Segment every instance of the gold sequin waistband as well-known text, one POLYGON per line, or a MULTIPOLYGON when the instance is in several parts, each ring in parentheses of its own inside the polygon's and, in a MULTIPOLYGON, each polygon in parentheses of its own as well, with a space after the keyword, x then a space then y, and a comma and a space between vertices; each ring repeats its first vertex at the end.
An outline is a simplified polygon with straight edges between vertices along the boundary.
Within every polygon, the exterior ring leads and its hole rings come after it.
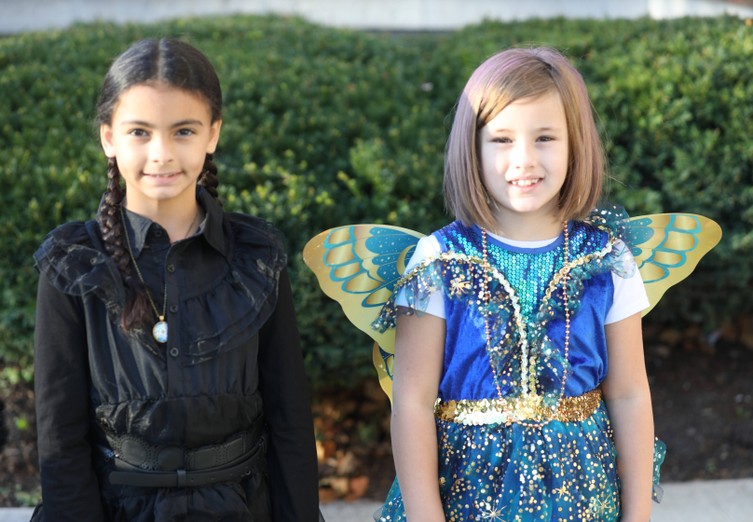
POLYGON ((538 395, 530 395, 497 399, 437 401, 435 408, 435 417, 441 420, 468 425, 503 424, 508 425, 513 423, 543 425, 550 421, 571 422, 583 421, 592 415, 600 405, 601 399, 601 392, 598 388, 577 397, 562 397, 555 408, 551 408, 543 404, 543 397, 538 395))

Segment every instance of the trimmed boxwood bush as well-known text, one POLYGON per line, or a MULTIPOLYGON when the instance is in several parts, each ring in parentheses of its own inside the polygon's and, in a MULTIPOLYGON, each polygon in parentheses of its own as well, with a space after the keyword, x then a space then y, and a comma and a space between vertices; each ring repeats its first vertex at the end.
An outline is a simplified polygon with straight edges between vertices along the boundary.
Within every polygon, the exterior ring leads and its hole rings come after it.
POLYGON ((338 380, 353 382, 370 373, 370 340, 349 324, 335 303, 323 296, 299 254, 306 240, 327 227, 354 222, 387 222, 428 232, 448 221, 441 196, 442 155, 455 101, 468 75, 488 54, 512 45, 550 45, 565 51, 587 79, 607 144, 611 167, 610 199, 623 204, 631 214, 665 211, 698 211, 721 222, 725 238, 687 282, 669 292, 649 320, 681 324, 694 321, 712 329, 725 317, 753 309, 746 295, 752 276, 747 258, 753 247, 753 187, 753 106, 753 27, 738 18, 585 21, 559 19, 509 23, 484 22, 455 32, 438 34, 386 34, 324 28, 296 18, 236 16, 181 20, 155 25, 81 25, 62 31, 23 34, 0 39, 0 138, 4 160, 0 165, 0 249, 3 261, 0 267, 0 359, 31 368, 36 277, 30 257, 46 233, 62 221, 92 217, 105 184, 105 163, 92 122, 98 86, 111 60, 137 38, 181 35, 202 49, 217 66, 225 94, 223 133, 217 155, 221 182, 220 191, 227 208, 259 215, 276 223, 288 236, 291 272, 308 369, 315 385, 338 380))

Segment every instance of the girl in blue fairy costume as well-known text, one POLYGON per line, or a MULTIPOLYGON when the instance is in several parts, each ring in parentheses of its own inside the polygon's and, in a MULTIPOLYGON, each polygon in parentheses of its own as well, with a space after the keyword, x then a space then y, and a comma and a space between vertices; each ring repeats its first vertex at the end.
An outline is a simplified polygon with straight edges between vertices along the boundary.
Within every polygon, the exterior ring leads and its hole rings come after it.
POLYGON ((646 522, 650 517, 654 472, 663 458, 662 448, 655 444, 650 394, 643 353, 640 313, 650 305, 635 262, 620 233, 624 216, 616 210, 596 210, 604 176, 604 157, 585 84, 576 69, 555 49, 508 49, 489 58, 474 71, 460 96, 446 151, 445 194, 448 208, 458 220, 420 240, 409 265, 374 325, 382 330, 396 326, 393 393, 392 438, 397 478, 377 519, 381 521, 533 521, 552 520, 646 522))

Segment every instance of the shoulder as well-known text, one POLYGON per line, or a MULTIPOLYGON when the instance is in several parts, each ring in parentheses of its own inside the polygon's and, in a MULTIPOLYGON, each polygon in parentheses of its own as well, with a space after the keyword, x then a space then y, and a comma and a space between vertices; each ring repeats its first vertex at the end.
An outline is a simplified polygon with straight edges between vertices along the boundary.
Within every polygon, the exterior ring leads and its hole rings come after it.
POLYGON ((439 255, 441 251, 440 245, 438 239, 432 233, 431 235, 425 236, 419 239, 415 247, 415 249, 406 268, 406 272, 425 260, 439 255))
POLYGON ((90 230, 98 230, 97 224, 93 220, 89 222, 83 222, 79 221, 66 223, 59 226, 48 233, 37 250, 34 254, 34 258, 37 265, 44 264, 45 260, 50 261, 69 252, 81 249, 90 249, 94 250, 94 243, 90 234, 90 230))
POLYGON ((459 238, 468 237, 470 229, 457 220, 433 232, 427 236, 422 237, 417 243, 413 254, 406 268, 406 271, 428 260, 433 260, 440 257, 445 251, 458 249, 455 245, 459 238))
POLYGON ((632 254, 628 238, 629 216, 622 207, 613 205, 595 209, 584 222, 578 222, 584 236, 583 246, 591 244, 593 249, 597 250, 605 261, 604 266, 609 268, 614 274, 624 278, 631 278, 637 270, 636 262, 632 254))
POLYGON ((571 248, 590 250, 601 250, 609 244, 614 242, 618 239, 614 232, 608 228, 593 223, 588 220, 571 222, 570 233, 571 248))
POLYGON ((424 258, 436 256, 448 249, 448 241, 459 234, 462 235, 466 232, 462 229, 466 228, 458 221, 454 221, 434 231, 430 234, 420 239, 416 247, 416 254, 422 253, 424 258))
POLYGON ((97 227, 96 222, 93 219, 89 222, 75 221, 65 223, 56 227, 46 235, 42 245, 43 246, 52 242, 61 242, 86 245, 87 244, 92 244, 87 228, 92 226, 97 227))
POLYGON ((268 244, 270 247, 281 248, 285 248, 285 239, 283 233, 270 222, 262 218, 238 212, 225 212, 224 217, 225 223, 229 226, 234 235, 234 240, 241 243, 252 243, 258 245, 268 244))
POLYGON ((117 303, 122 302, 124 293, 120 275, 110 256, 104 251, 99 238, 99 228, 95 220, 84 222, 72 222, 61 225, 48 234, 34 255, 35 266, 44 277, 58 290, 71 295, 84 295, 92 291, 108 302, 117 303))
POLYGON ((596 230, 592 234, 601 233, 614 241, 619 240, 625 241, 627 228, 629 220, 629 216, 623 207, 613 204, 608 203, 594 209, 582 223, 596 230))
POLYGON ((464 225, 461 221, 457 220, 452 222, 433 232, 433 236, 434 235, 440 238, 449 236, 450 235, 466 235, 470 234, 471 227, 464 225))
POLYGON ((446 250, 451 249, 454 244, 472 236, 472 227, 466 226, 461 221, 457 220, 448 224, 432 233, 432 236, 435 237, 440 246, 441 250, 446 250))
POLYGON ((283 233, 270 222, 261 218, 238 212, 225 212, 224 217, 224 223, 227 237, 230 241, 230 247, 234 257, 246 262, 251 262, 261 269, 262 263, 277 275, 287 263, 286 242, 283 233))

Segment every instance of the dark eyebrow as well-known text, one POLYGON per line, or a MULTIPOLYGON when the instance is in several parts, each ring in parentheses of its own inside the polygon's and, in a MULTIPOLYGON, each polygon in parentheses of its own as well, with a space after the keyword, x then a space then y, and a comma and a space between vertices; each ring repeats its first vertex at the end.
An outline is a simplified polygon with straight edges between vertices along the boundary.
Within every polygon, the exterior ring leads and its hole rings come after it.
MULTIPOLYGON (((191 119, 182 120, 175 123, 170 127, 174 128, 194 125, 195 126, 203 126, 203 122, 201 120, 191 119)), ((128 120, 121 122, 121 125, 126 126, 136 126, 148 128, 153 128, 153 125, 145 121, 137 120, 128 120)))
POLYGON ((178 127, 189 126, 193 125, 194 126, 203 126, 203 122, 201 120, 189 119, 188 120, 184 120, 177 122, 172 126, 173 128, 178 127))

